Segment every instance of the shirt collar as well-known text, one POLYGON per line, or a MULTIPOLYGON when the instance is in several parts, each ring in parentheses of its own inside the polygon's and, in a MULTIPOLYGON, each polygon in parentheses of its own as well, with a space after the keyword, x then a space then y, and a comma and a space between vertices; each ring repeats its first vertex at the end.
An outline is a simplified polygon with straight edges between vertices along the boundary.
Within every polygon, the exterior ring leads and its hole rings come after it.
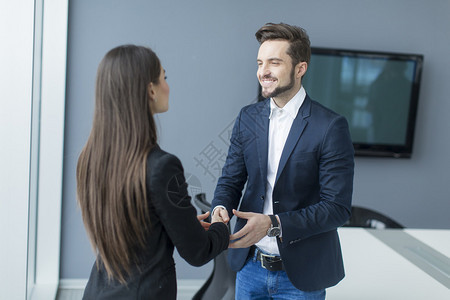
POLYGON ((302 104, 303 103, 306 96, 306 92, 303 86, 302 86, 295 96, 290 100, 287 103, 283 108, 279 108, 275 103, 273 99, 274 98, 270 98, 270 112, 269 119, 271 119, 273 115, 274 110, 282 110, 286 112, 292 119, 295 119, 302 104))

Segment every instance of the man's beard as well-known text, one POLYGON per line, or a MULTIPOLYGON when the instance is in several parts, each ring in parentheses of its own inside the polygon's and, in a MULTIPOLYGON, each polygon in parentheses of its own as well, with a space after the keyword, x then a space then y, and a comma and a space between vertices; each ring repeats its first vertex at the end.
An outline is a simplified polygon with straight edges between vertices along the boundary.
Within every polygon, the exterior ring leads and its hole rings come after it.
POLYGON ((290 81, 287 85, 283 86, 278 86, 280 87, 275 88, 275 90, 271 92, 264 92, 264 90, 261 91, 263 97, 266 98, 271 98, 279 96, 287 91, 291 90, 294 87, 295 83, 294 68, 292 68, 290 76, 290 81))

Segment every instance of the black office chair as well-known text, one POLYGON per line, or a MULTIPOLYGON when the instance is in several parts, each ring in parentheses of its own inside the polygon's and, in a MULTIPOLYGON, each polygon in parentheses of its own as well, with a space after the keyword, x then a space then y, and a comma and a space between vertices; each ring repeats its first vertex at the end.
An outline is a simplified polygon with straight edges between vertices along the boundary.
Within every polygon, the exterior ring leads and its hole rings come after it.
POLYGON ((394 228, 398 228, 400 229, 405 227, 390 218, 376 211, 369 209, 361 207, 356 206, 352 206, 351 212, 352 212, 351 218, 342 227, 354 227, 373 228, 377 229, 394 228))
MULTIPOLYGON (((203 285, 192 298, 194 300, 233 300, 235 296, 235 285, 236 273, 231 270, 227 262, 227 254, 228 250, 225 250, 214 259, 214 265, 212 273, 203 285)), ((211 210, 211 204, 207 201, 204 192, 199 194, 195 195, 194 200, 195 205, 204 213, 211 210)), ((211 221, 209 217, 207 221, 211 221)))

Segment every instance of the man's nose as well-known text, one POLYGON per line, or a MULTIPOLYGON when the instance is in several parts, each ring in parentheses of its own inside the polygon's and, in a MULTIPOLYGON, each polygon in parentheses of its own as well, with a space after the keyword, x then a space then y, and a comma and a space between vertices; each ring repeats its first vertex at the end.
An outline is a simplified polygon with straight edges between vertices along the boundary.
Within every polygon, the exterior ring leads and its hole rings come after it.
POLYGON ((270 75, 271 73, 269 68, 265 66, 263 66, 260 68, 260 72, 261 76, 264 76, 262 77, 270 75))

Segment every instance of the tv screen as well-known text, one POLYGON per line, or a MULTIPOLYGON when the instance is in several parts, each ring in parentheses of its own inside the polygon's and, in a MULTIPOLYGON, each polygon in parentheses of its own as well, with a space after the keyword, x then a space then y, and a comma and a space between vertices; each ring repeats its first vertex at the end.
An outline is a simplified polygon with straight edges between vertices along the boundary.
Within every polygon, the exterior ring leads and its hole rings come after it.
POLYGON ((412 153, 415 124, 423 59, 423 55, 336 49, 320 48, 312 48, 312 56, 307 72, 303 78, 302 83, 310 97, 347 118, 356 155, 375 156, 410 157, 412 153))

